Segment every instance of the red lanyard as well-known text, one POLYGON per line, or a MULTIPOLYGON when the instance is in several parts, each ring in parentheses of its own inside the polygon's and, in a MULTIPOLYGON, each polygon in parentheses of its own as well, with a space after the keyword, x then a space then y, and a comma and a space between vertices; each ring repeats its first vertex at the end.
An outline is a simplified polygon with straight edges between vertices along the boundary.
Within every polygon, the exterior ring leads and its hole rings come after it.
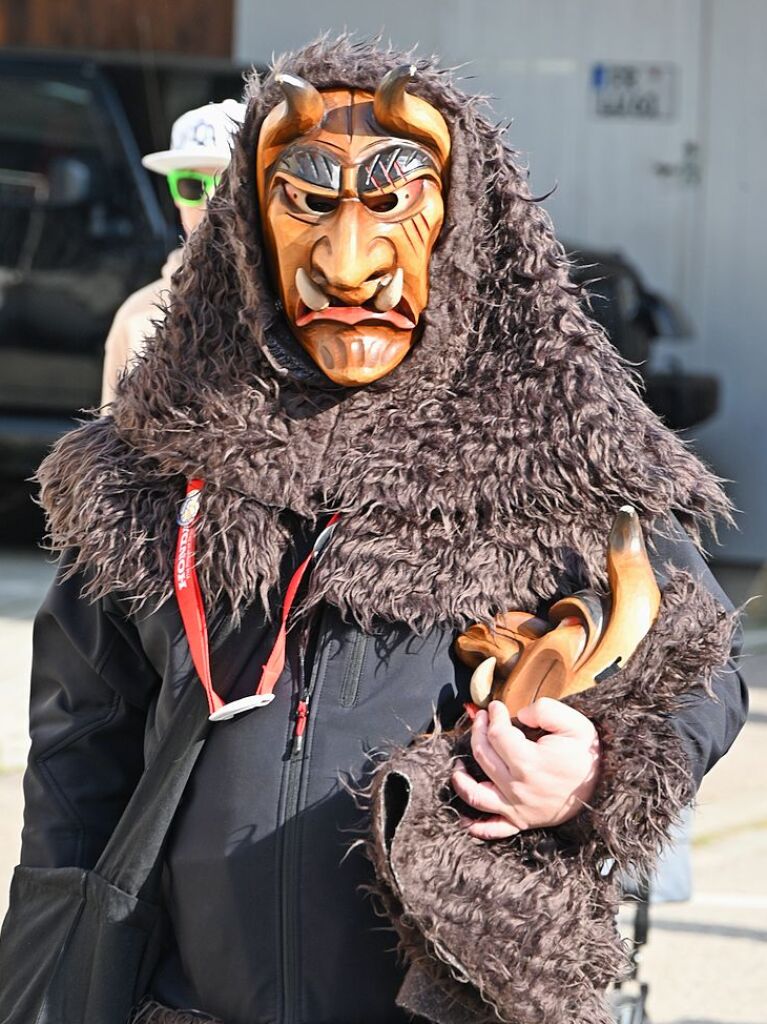
POLYGON ((252 708, 265 706, 274 699, 273 690, 284 668, 286 638, 288 618, 301 582, 312 560, 316 561, 331 538, 340 516, 336 513, 317 537, 310 552, 294 573, 288 585, 283 603, 280 627, 274 645, 264 666, 255 694, 225 704, 214 688, 211 677, 208 635, 205 611, 195 565, 196 523, 199 511, 204 481, 200 479, 189 479, 186 495, 178 516, 179 527, 174 569, 174 588, 193 663, 207 696, 211 722, 225 720, 252 708))

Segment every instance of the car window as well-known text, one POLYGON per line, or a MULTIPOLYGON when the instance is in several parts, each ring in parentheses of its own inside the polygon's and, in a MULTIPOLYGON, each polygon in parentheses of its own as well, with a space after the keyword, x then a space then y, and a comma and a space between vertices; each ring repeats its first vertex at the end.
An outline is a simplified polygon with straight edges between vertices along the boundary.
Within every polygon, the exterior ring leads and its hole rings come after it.
POLYGON ((23 270, 44 266, 53 266, 65 256, 61 249, 97 244, 99 239, 123 237, 134 233, 138 205, 135 200, 135 188, 117 134, 104 101, 97 88, 84 81, 10 74, 0 74, 0 223, 0 264, 23 270), (43 214, 57 211, 55 219, 43 214))

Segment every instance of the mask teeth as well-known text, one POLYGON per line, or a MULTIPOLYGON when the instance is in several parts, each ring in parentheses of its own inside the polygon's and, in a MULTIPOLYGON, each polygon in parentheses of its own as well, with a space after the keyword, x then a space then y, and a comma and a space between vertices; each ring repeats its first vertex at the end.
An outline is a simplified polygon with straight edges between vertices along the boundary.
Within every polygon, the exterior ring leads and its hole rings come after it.
POLYGON ((299 268, 296 272, 295 282, 296 288, 302 301, 311 311, 319 311, 327 308, 330 304, 328 298, 311 279, 307 273, 303 268, 299 268))
POLYGON ((489 704, 494 678, 494 672, 496 665, 496 657, 491 657, 481 662, 475 669, 472 675, 470 683, 470 692, 472 700, 478 707, 485 708, 489 704))
POLYGON ((398 305, 402 298, 404 274, 402 268, 398 268, 391 277, 390 281, 378 292, 373 301, 376 309, 382 312, 385 312, 394 308, 398 305))

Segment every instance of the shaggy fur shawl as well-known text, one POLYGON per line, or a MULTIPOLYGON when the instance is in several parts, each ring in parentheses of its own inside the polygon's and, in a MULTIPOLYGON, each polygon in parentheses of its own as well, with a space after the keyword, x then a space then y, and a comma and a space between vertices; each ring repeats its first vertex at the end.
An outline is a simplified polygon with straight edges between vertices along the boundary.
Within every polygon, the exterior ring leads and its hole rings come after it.
POLYGON ((703 685, 729 655, 733 621, 707 592, 682 572, 676 572, 665 589, 657 622, 625 668, 603 684, 567 700, 596 724, 601 742, 600 776, 593 802, 576 819, 557 828, 528 830, 511 839, 489 843, 471 838, 460 826, 449 777, 456 759, 468 753, 467 733, 437 733, 396 752, 377 770, 372 787, 373 831, 367 847, 378 877, 378 894, 399 935, 401 948, 412 965, 398 1000, 406 1009, 437 1024, 594 1024, 613 1024, 604 991, 628 966, 627 954, 615 923, 624 871, 648 874, 681 809, 695 794, 681 742, 669 718, 686 694, 703 685))
MULTIPOLYGON (((200 475, 207 483, 198 535, 198 565, 203 591, 211 605, 224 599, 235 612, 268 593, 290 538, 290 512, 313 521, 330 508, 345 510, 346 517, 313 581, 309 602, 327 599, 367 628, 377 616, 421 631, 440 621, 460 627, 509 607, 530 607, 557 591, 600 583, 604 538, 617 507, 630 501, 650 528, 673 512, 695 536, 728 509, 717 481, 643 404, 627 367, 587 314, 547 215, 533 198, 499 127, 482 116, 483 98, 466 96, 432 60, 419 60, 414 91, 438 107, 449 124, 453 143, 445 224, 431 263, 431 294, 419 342, 397 371, 371 387, 343 390, 305 376, 285 334, 264 261, 254 174, 255 143, 264 116, 282 97, 272 75, 246 83, 247 114, 228 170, 204 221, 187 243, 183 265, 174 277, 167 313, 142 357, 120 384, 110 413, 65 436, 38 472, 53 547, 75 549, 71 570, 87 569, 91 597, 120 588, 140 603, 170 596, 176 512, 187 478, 200 475)), ((319 87, 341 84, 373 90, 387 71, 411 57, 346 38, 319 41, 277 61, 276 69, 301 75, 319 87)))

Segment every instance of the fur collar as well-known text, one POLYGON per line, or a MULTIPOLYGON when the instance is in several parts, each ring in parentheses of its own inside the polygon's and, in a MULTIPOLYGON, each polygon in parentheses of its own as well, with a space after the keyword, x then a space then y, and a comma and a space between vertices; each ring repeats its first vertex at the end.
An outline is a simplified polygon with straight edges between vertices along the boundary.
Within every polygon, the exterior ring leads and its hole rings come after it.
MULTIPOLYGON (((253 154, 260 123, 280 96, 272 76, 248 82, 248 112, 228 171, 205 220, 186 244, 184 266, 175 276, 166 320, 131 373, 119 386, 111 417, 95 420, 63 438, 39 472, 53 547, 76 549, 71 570, 86 569, 93 598, 120 589, 141 603, 170 596, 176 516, 186 477, 201 476, 207 481, 198 544, 199 573, 209 603, 225 599, 235 613, 270 589, 292 538, 286 511, 316 522, 330 508, 342 508, 345 518, 313 579, 309 602, 325 598, 368 628, 376 616, 423 630, 440 621, 460 626, 512 606, 528 607, 562 589, 600 582, 605 534, 617 507, 631 501, 650 527, 675 512, 695 535, 729 510, 717 481, 642 403, 629 372, 598 327, 587 318, 547 215, 535 202, 498 129, 481 115, 481 99, 467 97, 431 61, 421 62, 415 90, 440 108, 450 125, 453 145, 446 223, 432 259, 431 294, 421 339, 406 361, 388 378, 361 390, 337 390, 301 371, 286 340, 265 272, 255 194, 253 154)), ((408 57, 344 39, 318 42, 280 60, 276 69, 298 74, 321 86, 340 82, 373 89, 385 72, 408 57)))

